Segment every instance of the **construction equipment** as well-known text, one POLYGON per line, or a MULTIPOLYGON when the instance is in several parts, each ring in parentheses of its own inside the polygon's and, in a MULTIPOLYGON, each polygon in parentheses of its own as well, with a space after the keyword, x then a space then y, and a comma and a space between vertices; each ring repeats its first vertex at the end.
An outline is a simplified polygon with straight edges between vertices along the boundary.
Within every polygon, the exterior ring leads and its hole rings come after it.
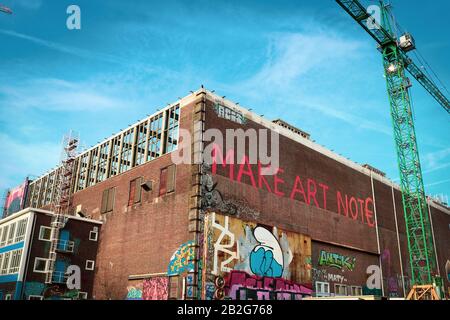
MULTIPOLYGON (((71 189, 75 159, 77 155, 77 151, 79 139, 73 132, 71 132, 63 137, 63 148, 61 156, 61 166, 57 169, 56 180, 55 194, 52 203, 52 208, 54 212, 51 222, 51 242, 50 246, 46 277, 46 283, 49 284, 53 283, 55 264, 57 256, 57 252, 59 248, 64 247, 65 243, 60 243, 60 230, 64 228, 68 218, 69 210, 71 206, 71 189)), ((61 283, 61 275, 58 275, 58 282, 61 283)))
POLYGON ((407 54, 416 49, 413 37, 407 33, 398 38, 396 32, 396 27, 391 10, 391 6, 380 0, 380 18, 378 22, 358 0, 335 0, 377 43, 379 50, 382 54, 393 128, 401 186, 410 262, 412 288, 408 299, 437 299, 437 294, 433 285, 436 268, 436 262, 430 218, 427 207, 413 117, 410 92, 411 82, 405 74, 406 69, 435 99, 450 114, 450 102, 432 80, 413 61, 407 54))

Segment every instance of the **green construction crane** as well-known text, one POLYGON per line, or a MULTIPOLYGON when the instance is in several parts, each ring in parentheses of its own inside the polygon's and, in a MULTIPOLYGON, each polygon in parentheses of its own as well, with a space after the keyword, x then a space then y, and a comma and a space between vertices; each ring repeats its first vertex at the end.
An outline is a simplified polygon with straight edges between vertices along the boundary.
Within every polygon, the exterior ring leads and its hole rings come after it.
MULTIPOLYGON (((358 0, 335 0, 377 43, 379 50, 382 54, 393 128, 397 155, 408 244, 411 272, 411 280, 414 288, 426 288, 434 292, 432 285, 436 269, 436 264, 430 218, 428 213, 418 149, 411 105, 410 91, 411 83, 404 71, 407 71, 425 88, 446 111, 450 114, 450 105, 449 101, 430 78, 425 75, 420 68, 415 65, 412 59, 406 53, 415 49, 414 39, 407 33, 403 34, 398 40, 389 6, 381 1, 379 8, 380 18, 378 22, 358 0)), ((432 297, 437 297, 433 292, 432 297)))

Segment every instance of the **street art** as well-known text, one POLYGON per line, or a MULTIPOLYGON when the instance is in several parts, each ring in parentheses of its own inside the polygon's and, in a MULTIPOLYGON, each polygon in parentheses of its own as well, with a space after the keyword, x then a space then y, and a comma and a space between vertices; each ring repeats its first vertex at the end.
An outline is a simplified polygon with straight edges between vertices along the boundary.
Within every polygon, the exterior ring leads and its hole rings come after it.
POLYGON ((239 252, 230 250, 232 249, 235 243, 235 238, 233 233, 229 231, 229 217, 225 216, 224 226, 216 222, 215 217, 215 213, 213 213, 211 218, 212 220, 212 227, 220 231, 220 234, 217 240, 214 244, 214 259, 213 270, 210 272, 215 275, 218 275, 218 256, 219 252, 229 255, 228 259, 220 263, 220 271, 225 272, 230 272, 232 269, 226 266, 233 260, 238 258, 239 252), (225 237, 229 237, 229 241, 225 241, 225 243, 223 243, 225 237))
POLYGON ((225 119, 235 122, 239 124, 245 124, 247 121, 246 117, 239 111, 237 110, 232 109, 226 106, 217 101, 213 107, 213 109, 217 115, 218 116, 225 119))
POLYGON ((311 282, 311 239, 306 236, 281 230, 275 227, 263 226, 233 217, 226 216, 212 212, 205 215, 204 239, 203 274, 206 284, 202 294, 202 299, 299 299, 311 292, 306 289, 311 282), (225 279, 223 288, 219 287, 216 282, 225 279), (242 279, 240 283, 234 283, 234 279, 242 279))
POLYGON ((193 287, 194 280, 194 276, 192 274, 188 274, 186 277, 186 285, 187 283, 186 290, 186 297, 188 297, 190 298, 194 296, 193 287))
POLYGON ((340 274, 336 274, 328 272, 326 269, 319 269, 313 268, 312 271, 312 276, 313 282, 319 281, 320 282, 329 282, 344 283, 348 282, 347 278, 344 275, 340 274))
POLYGON ((326 250, 321 250, 319 260, 319 266, 325 266, 334 267, 342 270, 347 269, 352 272, 354 268, 356 263, 356 258, 354 257, 345 256, 338 253, 334 253, 325 251, 326 250))
POLYGON ((253 231, 253 235, 259 244, 255 246, 250 255, 250 268, 254 274, 260 276, 281 277, 283 272, 283 254, 280 245, 275 237, 270 231, 263 227, 256 227, 253 231))
POLYGON ((194 270, 194 265, 193 261, 194 257, 194 241, 190 240, 179 247, 172 256, 169 263, 167 272, 169 276, 174 275, 178 275, 182 274, 186 272, 190 272, 194 270))
POLYGON ((39 296, 43 295, 43 292, 46 286, 44 283, 38 282, 26 282, 25 285, 24 292, 26 297, 30 296, 31 295, 39 296))
POLYGON ((29 182, 27 178, 24 183, 21 185, 9 191, 6 198, 4 208, 3 217, 5 217, 21 210, 24 208, 25 200, 26 195, 29 182))
POLYGON ((394 273, 391 263, 391 254, 389 249, 385 249, 381 255, 381 260, 383 271, 383 276, 385 277, 386 281, 385 291, 387 291, 387 295, 391 297, 396 297, 400 296, 399 287, 403 287, 402 282, 401 275, 394 273))
POLYGON ((143 287, 142 296, 143 300, 168 300, 168 291, 169 281, 168 277, 151 277, 153 278, 143 280, 143 287))
POLYGON ((242 218, 257 219, 260 213, 252 209, 244 199, 226 199, 216 188, 218 183, 214 183, 211 171, 211 166, 207 164, 202 164, 201 188, 202 192, 202 196, 201 207, 203 211, 207 210, 211 211, 215 211, 242 218))
MULTIPOLYGON (((375 228, 374 207, 373 200, 370 195, 361 198, 338 190, 332 193, 328 185, 311 177, 301 177, 298 175, 287 177, 283 168, 277 168, 276 172, 272 175, 263 175, 262 171, 271 167, 266 166, 264 168, 259 162, 250 164, 248 155, 244 155, 239 159, 234 159, 236 154, 234 149, 225 150, 217 144, 212 146, 211 151, 212 160, 211 171, 212 175, 220 174, 226 176, 233 182, 250 184, 253 188, 296 201, 300 201, 308 205, 334 212, 338 214, 354 221, 358 221, 372 228, 375 228), (332 208, 328 207, 330 203, 336 203, 336 207, 332 208)), ((233 214, 232 212, 218 210, 224 213, 233 214)))
POLYGON ((248 299, 257 300, 300 300, 305 296, 310 296, 312 293, 312 289, 305 286, 291 281, 279 278, 254 276, 242 271, 232 271, 225 277, 225 291, 230 298, 244 300, 248 299))
POLYGON ((141 300, 143 299, 142 290, 142 283, 141 283, 134 286, 128 286, 127 289, 128 293, 127 294, 126 300, 141 300))

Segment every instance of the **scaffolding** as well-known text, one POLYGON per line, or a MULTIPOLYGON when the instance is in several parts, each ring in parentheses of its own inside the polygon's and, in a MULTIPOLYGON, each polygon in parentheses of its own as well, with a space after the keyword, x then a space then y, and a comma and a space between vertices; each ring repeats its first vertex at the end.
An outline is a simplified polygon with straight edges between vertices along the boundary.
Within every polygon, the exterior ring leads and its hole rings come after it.
POLYGON ((77 154, 79 139, 78 135, 71 131, 70 133, 64 136, 62 143, 61 164, 56 177, 56 182, 55 195, 53 199, 52 208, 54 212, 51 222, 51 243, 49 253, 48 264, 46 276, 46 283, 49 284, 53 282, 53 276, 59 241, 59 235, 60 231, 65 225, 67 221, 71 206, 71 187, 74 170, 74 165, 77 154))

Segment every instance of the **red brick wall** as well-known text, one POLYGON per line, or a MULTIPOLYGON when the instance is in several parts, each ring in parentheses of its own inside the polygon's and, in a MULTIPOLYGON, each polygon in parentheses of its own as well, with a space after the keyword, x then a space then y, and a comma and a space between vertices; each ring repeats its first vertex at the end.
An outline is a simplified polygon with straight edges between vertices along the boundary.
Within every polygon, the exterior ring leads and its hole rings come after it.
MULTIPOLYGON (((248 175, 248 166, 243 166, 243 174, 240 180, 238 178, 241 168, 239 164, 234 165, 234 178, 230 179, 230 166, 223 167, 218 163, 213 179, 217 184, 215 188, 225 200, 244 208, 243 213, 251 211, 259 223, 265 223, 279 226, 288 230, 310 235, 313 240, 313 252, 317 253, 316 243, 341 246, 341 250, 356 249, 365 266, 369 263, 382 264, 385 295, 403 296, 400 255, 402 260, 403 273, 406 278, 406 291, 408 291, 410 275, 409 258, 401 193, 394 188, 394 200, 391 186, 373 178, 373 197, 370 177, 308 147, 280 135, 280 166, 284 171, 277 177, 283 180, 277 185, 278 195, 274 191, 274 177, 266 177, 271 190, 258 182, 258 165, 250 165, 255 182, 248 175), (379 257, 376 229, 368 225, 367 221, 362 221, 359 214, 356 220, 346 216, 338 205, 337 192, 359 199, 369 199, 375 202, 377 215, 380 253, 379 257), (313 198, 307 205, 301 193, 297 193, 294 199, 289 198, 297 175, 301 178, 306 195, 308 191, 307 179, 312 179, 317 185, 321 183, 327 186, 327 203, 325 211, 321 191, 317 193, 318 207, 313 198), (397 226, 395 220, 395 211, 397 219, 397 226)), ((433 213, 439 262, 441 273, 445 278, 445 264, 449 256, 449 214, 433 209, 433 213)), ((248 119, 244 125, 218 117, 210 102, 206 111, 206 128, 218 128, 225 135, 225 129, 252 128, 257 130, 265 127, 248 119)), ((365 269, 362 274, 357 272, 347 274, 348 280, 356 286, 365 276, 365 269)), ((222 150, 224 160, 226 150, 222 150)), ((248 143, 246 149, 248 155, 248 143)))
MULTIPOLYGON (((73 199, 74 208, 81 203, 84 214, 91 215, 95 219, 102 218, 105 222, 102 228, 94 289, 94 295, 96 299, 124 299, 127 293, 126 289, 129 275, 166 272, 171 256, 181 244, 189 240, 188 227, 188 208, 191 172, 191 167, 187 165, 176 165, 176 175, 175 192, 159 197, 160 170, 172 163, 170 153, 161 157, 76 193, 73 199), (153 189, 149 192, 142 191, 142 199, 140 203, 128 208, 130 181, 141 176, 147 181, 153 180, 153 189), (103 190, 116 186, 114 209, 112 213, 102 214, 100 212, 103 190)), ((180 127, 190 129, 192 122, 192 114, 193 104, 181 108, 180 127)))

